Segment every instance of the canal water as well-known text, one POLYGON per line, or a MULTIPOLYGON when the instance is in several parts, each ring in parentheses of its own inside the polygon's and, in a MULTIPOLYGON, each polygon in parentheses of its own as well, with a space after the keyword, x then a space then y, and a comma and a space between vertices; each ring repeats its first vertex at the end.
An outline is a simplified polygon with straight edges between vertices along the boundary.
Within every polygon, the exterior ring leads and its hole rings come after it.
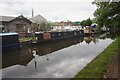
POLYGON ((21 45, 21 48, 17 50, 14 50, 3 52, 2 57, 2 77, 5 78, 71 78, 73 77, 90 62, 104 50, 107 46, 115 40, 112 38, 111 38, 110 34, 105 33, 103 34, 98 34, 93 36, 79 37, 75 38, 71 38, 54 42, 43 44, 37 44, 25 45, 21 45))

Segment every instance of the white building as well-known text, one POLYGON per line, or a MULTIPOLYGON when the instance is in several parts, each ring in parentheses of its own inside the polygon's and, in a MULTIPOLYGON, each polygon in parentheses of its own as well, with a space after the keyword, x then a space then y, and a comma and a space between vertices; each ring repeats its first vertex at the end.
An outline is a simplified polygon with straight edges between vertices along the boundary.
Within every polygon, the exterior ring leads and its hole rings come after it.
POLYGON ((50 31, 64 31, 64 26, 52 26, 53 29, 50 31))
POLYGON ((81 30, 82 28, 82 26, 65 26, 64 29, 65 30, 73 31, 76 30, 81 30))
POLYGON ((52 32, 53 31, 68 31, 81 30, 82 28, 82 26, 53 26, 52 32))

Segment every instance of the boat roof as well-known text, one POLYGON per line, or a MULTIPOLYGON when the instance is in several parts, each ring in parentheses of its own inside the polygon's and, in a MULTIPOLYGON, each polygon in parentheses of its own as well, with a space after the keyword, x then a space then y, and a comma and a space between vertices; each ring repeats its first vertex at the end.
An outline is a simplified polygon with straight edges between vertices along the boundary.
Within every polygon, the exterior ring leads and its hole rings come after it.
POLYGON ((4 36, 13 35, 18 35, 18 33, 0 33, 0 36, 4 36))

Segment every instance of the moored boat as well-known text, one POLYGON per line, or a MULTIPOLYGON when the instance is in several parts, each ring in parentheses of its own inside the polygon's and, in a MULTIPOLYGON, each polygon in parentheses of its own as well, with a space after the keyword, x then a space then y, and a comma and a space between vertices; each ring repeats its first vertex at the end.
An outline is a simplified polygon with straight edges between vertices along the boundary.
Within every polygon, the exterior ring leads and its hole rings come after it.
POLYGON ((0 33, 0 38, 2 42, 0 42, 1 43, 0 46, 3 51, 10 49, 17 48, 21 47, 20 46, 19 41, 18 33, 0 33))
POLYGON ((35 41, 34 39, 33 43, 37 43, 48 42, 58 40, 69 38, 79 36, 83 36, 84 34, 83 30, 78 30, 80 31, 71 31, 57 32, 52 32, 38 33, 40 32, 35 33, 35 41))

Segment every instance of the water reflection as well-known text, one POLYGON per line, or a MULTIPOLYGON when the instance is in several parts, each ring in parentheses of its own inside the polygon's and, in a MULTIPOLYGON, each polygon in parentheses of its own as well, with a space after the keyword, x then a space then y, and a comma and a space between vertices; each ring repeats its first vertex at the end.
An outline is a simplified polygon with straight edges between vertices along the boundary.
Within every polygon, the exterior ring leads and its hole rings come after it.
POLYGON ((108 45, 113 41, 109 38, 108 38, 110 34, 106 33, 108 34, 99 34, 92 36, 80 37, 63 40, 59 41, 60 42, 55 42, 44 44, 28 45, 22 45, 20 50, 4 52, 2 56, 3 56, 3 65, 2 67, 3 77, 9 77, 16 78, 20 77, 24 78, 42 78, 46 77, 50 78, 57 77, 72 77, 81 69, 88 63, 93 59, 108 45))
MULTIPOLYGON (((3 68, 17 64, 25 66, 37 55, 41 56, 46 55, 52 52, 57 51, 64 48, 68 47, 72 45, 74 45, 78 43, 83 42, 83 39, 85 38, 81 37, 79 38, 69 39, 60 41, 58 42, 43 44, 36 44, 31 46, 27 45, 23 45, 20 50, 9 51, 3 52, 3 58, 2 56, 3 61, 2 59, 3 63, 3 67, 2 65, 3 68)), ((49 60, 48 58, 47 60, 49 60)))

